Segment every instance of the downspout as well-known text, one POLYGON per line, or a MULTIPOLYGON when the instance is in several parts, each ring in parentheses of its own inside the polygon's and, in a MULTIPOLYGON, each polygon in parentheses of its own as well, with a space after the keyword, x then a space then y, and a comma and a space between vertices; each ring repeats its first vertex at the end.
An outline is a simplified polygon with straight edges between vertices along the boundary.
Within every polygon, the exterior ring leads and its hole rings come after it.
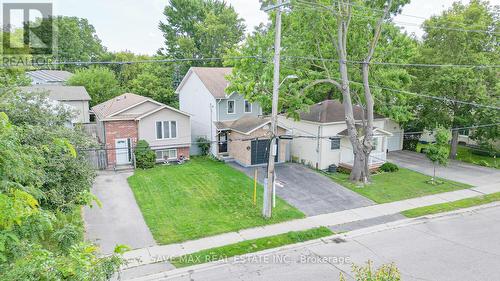
POLYGON ((321 148, 320 138, 321 136, 321 125, 318 125, 317 142, 317 146, 316 150, 317 154, 317 158, 316 169, 319 169, 319 166, 321 162, 321 152, 320 154, 321 148))

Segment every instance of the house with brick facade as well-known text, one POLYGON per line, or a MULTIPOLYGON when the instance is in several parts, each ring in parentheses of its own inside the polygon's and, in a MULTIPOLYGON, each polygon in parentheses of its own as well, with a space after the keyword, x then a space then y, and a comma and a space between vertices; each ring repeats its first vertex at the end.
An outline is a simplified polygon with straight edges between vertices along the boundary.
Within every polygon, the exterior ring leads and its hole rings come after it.
MULTIPOLYGON (((270 120, 262 115, 262 108, 259 103, 246 100, 243 95, 236 92, 226 92, 229 82, 226 77, 232 73, 232 68, 208 67, 191 67, 176 90, 179 97, 180 110, 191 114, 191 135, 194 141, 201 137, 207 139, 212 143, 211 154, 216 157, 228 161, 235 161, 244 166, 260 165, 267 163, 269 152, 270 120)), ((280 139, 272 152, 276 154, 275 162, 284 162, 288 160, 289 150, 289 141, 280 139)), ((191 146, 191 154, 199 154, 198 146, 191 146)), ((286 130, 280 127, 279 134, 285 134, 286 130)))
POLYGON ((191 136, 190 115, 187 113, 161 103, 150 98, 130 93, 126 93, 91 108, 96 117, 96 121, 99 141, 106 149, 108 166, 128 165, 132 163, 133 150, 138 140, 146 140, 156 153, 158 161, 166 161, 176 160, 181 157, 188 158, 191 144, 191 136))

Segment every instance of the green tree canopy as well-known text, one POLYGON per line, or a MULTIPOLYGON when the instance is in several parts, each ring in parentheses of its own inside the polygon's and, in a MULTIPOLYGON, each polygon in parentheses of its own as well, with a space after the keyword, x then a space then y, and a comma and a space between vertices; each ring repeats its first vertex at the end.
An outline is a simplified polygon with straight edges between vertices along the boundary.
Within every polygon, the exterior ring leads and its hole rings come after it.
POLYGON ((68 80, 67 84, 74 86, 84 86, 88 92, 92 99, 91 101, 91 105, 95 105, 101 103, 110 99, 120 94, 121 89, 120 88, 114 72, 107 68, 103 67, 89 67, 91 68, 77 70, 75 74, 68 80))
MULTIPOLYGON (((281 79, 291 74, 297 75, 299 79, 285 82, 280 89, 280 109, 297 118, 298 112, 306 109, 308 105, 327 99, 341 99, 341 93, 331 84, 319 84, 303 92, 301 91, 317 79, 329 79, 338 80, 340 75, 337 52, 333 43, 337 35, 337 19, 329 11, 316 6, 304 5, 299 2, 292 2, 292 7, 283 14, 281 79)), ((272 88, 273 67, 272 58, 274 42, 274 23, 267 27, 261 27, 248 37, 240 49, 231 54, 235 56, 262 56, 264 60, 250 58, 227 63, 234 66, 233 74, 230 78, 231 84, 229 91, 237 91, 244 94, 247 98, 261 102, 265 110, 269 111, 272 88)), ((404 33, 389 20, 384 23, 382 35, 372 61, 388 61, 400 63, 410 62, 416 51, 416 41, 404 33)), ((354 8, 353 15, 350 23, 347 43, 349 52, 349 61, 362 61, 368 50, 368 43, 373 35, 366 27, 375 25, 380 16, 379 12, 369 9, 363 1, 358 1, 359 8, 354 8)), ((409 97, 404 95, 372 88, 376 101, 375 105, 376 111, 401 122, 405 122, 412 118, 411 109, 408 104, 409 97)), ((408 89, 411 83, 411 77, 405 69, 371 65, 370 84, 400 89, 408 89)), ((360 64, 349 65, 350 86, 356 103, 364 104, 360 64)), ((397 1, 392 10, 395 14, 406 1, 397 1)), ((325 6, 331 5, 332 0, 314 1, 325 6)))
MULTIPOLYGON (((243 38, 245 27, 242 20, 235 11, 233 7, 220 0, 170 0, 164 11, 166 21, 160 23, 159 28, 163 32, 165 40, 165 47, 160 49, 160 53, 169 57, 178 58, 209 58, 213 57, 217 58, 221 57, 238 44, 243 38)), ((221 65, 221 61, 215 61, 209 64, 214 66, 221 65)))
MULTIPOLYGON (((417 127, 432 129, 439 125, 449 128, 455 128, 467 126, 496 123, 500 122, 498 111, 451 101, 456 100, 474 103, 498 106, 500 102, 498 94, 500 86, 498 69, 492 68, 462 67, 443 67, 441 68, 420 68, 413 70, 412 74, 416 76, 413 86, 414 91, 450 99, 450 101, 440 101, 424 98, 416 100, 419 117, 416 121, 417 127)), ((438 16, 433 17, 424 23, 425 34, 417 56, 417 61, 422 63, 441 64, 456 64, 479 65, 497 64, 500 59, 500 50, 497 37, 500 27, 498 19, 495 15, 495 9, 486 2, 474 0, 466 6, 458 2, 438 16), (455 29, 475 30, 480 32, 466 32, 455 29), (448 27, 444 29, 439 27, 448 27)), ((498 136, 498 126, 477 130, 478 138, 484 137, 493 139, 498 136)), ((452 136, 450 157, 455 157, 458 140, 458 130, 454 130, 452 136)))

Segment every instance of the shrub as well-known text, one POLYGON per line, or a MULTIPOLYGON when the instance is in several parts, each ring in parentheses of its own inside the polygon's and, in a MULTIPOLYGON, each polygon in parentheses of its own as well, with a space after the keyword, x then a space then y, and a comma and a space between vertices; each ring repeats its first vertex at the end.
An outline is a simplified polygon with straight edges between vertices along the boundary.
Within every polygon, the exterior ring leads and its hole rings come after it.
MULTIPOLYGON (((400 281, 401 279, 400 273, 398 269, 394 263, 383 265, 376 269, 373 266, 373 261, 368 261, 365 266, 361 266, 353 265, 352 270, 354 274, 354 280, 359 281, 400 281)), ((340 281, 344 281, 346 280, 343 274, 341 272, 340 277, 340 281)))
POLYGON ((416 151, 418 143, 419 143, 418 139, 404 139, 403 142, 403 150, 416 151))
POLYGON ((200 137, 196 140, 198 144, 199 149, 200 147, 201 155, 207 156, 209 153, 211 145, 210 141, 203 137, 200 137))
POLYGON ((399 167, 395 164, 389 162, 385 162, 380 168, 381 171, 386 172, 394 172, 399 171, 399 167))
POLYGON ((135 157, 136 167, 142 169, 146 169, 153 168, 155 165, 156 160, 156 156, 155 152, 151 149, 148 142, 144 140, 139 140, 136 146, 136 148, 134 152, 135 157))

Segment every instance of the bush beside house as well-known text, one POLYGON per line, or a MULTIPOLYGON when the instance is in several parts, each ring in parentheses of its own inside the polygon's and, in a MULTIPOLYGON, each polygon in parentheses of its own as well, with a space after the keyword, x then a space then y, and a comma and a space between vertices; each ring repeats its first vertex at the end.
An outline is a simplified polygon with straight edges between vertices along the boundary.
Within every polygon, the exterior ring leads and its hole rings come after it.
POLYGON ((145 140, 139 140, 137 144, 136 148, 134 152, 136 164, 136 167, 142 169, 147 169, 152 168, 155 166, 156 160, 156 155, 154 151, 150 149, 149 143, 145 140))

